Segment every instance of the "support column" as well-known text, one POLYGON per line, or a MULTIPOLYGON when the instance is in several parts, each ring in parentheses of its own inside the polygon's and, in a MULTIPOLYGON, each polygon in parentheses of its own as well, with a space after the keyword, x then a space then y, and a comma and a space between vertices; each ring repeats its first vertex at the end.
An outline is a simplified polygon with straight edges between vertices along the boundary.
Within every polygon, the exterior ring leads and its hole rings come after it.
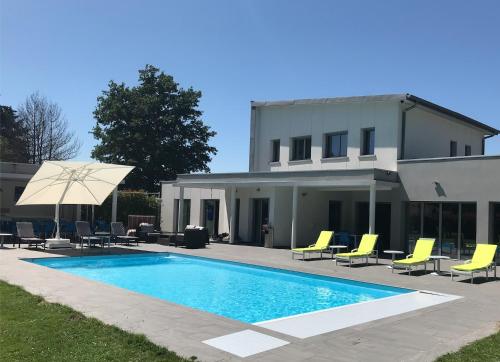
POLYGON ((298 186, 294 184, 293 189, 292 210, 291 236, 291 249, 296 248, 297 242, 297 238, 298 210, 298 186))
POLYGON ((231 244, 236 242, 236 233, 236 187, 232 186, 230 189, 230 237, 229 241, 231 244))
POLYGON ((178 229, 177 227, 178 232, 183 232, 183 228, 184 220, 183 221, 184 213, 184 187, 182 186, 180 186, 179 191, 180 192, 179 197, 178 217, 178 229))
POLYGON ((375 231, 375 222, 376 200, 376 185, 375 181, 370 185, 369 196, 369 233, 374 235, 375 231))
POLYGON ((112 222, 116 222, 117 218, 117 205, 118 189, 116 186, 114 190, 113 189, 112 200, 112 211, 111 220, 112 222))
POLYGON ((79 204, 77 205, 76 206, 76 221, 81 221, 81 213, 82 209, 80 204, 79 204))

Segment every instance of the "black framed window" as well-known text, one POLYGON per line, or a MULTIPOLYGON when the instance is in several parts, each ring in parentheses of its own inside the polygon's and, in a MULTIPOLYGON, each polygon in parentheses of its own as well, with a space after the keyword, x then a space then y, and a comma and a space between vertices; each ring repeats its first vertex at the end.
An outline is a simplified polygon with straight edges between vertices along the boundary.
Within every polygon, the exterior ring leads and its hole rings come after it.
POLYGON ((335 133, 331 134, 327 134, 325 137, 325 146, 324 157, 328 158, 337 157, 343 157, 347 156, 347 138, 348 134, 346 131, 344 132, 335 133))
POLYGON ((272 150, 271 157, 271 162, 279 162, 280 158, 280 140, 278 139, 271 141, 271 146, 272 150))
POLYGON ((369 128, 367 129, 363 129, 362 132, 362 155, 374 155, 375 139, 375 129, 373 128, 369 128))
POLYGON ((471 146, 469 145, 465 145, 464 155, 467 156, 471 156, 472 152, 471 150, 471 146))
POLYGON ((292 148, 291 159, 292 161, 297 160, 309 160, 311 157, 311 136, 305 137, 298 137, 292 139, 292 148))
POLYGON ((455 141, 450 141, 450 157, 454 157, 457 156, 457 142, 455 141))

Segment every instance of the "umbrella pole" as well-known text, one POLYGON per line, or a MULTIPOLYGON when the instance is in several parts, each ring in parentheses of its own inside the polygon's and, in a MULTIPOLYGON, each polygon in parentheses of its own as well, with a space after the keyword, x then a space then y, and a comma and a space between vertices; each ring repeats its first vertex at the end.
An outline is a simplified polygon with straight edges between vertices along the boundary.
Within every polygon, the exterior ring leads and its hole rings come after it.
POLYGON ((59 204, 56 204, 55 209, 55 214, 56 232, 56 239, 60 239, 59 219, 59 204))

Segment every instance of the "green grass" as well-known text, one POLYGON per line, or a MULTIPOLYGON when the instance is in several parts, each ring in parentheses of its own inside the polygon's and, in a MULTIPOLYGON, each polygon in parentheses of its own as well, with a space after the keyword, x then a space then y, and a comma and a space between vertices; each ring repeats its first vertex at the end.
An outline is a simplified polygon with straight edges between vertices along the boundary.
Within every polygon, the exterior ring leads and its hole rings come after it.
POLYGON ((444 355, 437 359, 436 362, 491 362, 496 362, 500 361, 500 332, 499 332, 483 339, 474 342, 462 348, 456 352, 444 355))
POLYGON ((144 336, 129 333, 112 326, 106 325, 95 319, 86 317, 82 314, 62 305, 49 303, 38 297, 30 294, 20 288, 0 281, 0 361, 170 361, 188 361, 165 349, 152 343, 144 336))

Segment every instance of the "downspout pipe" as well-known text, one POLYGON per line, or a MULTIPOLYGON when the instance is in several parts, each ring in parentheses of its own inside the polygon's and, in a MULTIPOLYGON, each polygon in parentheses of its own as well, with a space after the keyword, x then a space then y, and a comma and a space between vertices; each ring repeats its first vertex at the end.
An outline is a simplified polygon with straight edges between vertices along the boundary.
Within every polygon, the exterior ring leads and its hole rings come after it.
POLYGON ((485 153, 485 142, 486 140, 495 136, 494 134, 489 134, 491 135, 484 136, 482 142, 482 155, 486 154, 485 153))
MULTIPOLYGON (((414 104, 408 107, 402 111, 402 129, 401 140, 400 151, 400 155, 399 159, 403 160, 404 158, 405 160, 405 146, 406 126, 406 113, 408 112, 417 106, 417 103, 414 103, 414 104)), ((404 104, 405 100, 401 100, 401 103, 404 104)))

